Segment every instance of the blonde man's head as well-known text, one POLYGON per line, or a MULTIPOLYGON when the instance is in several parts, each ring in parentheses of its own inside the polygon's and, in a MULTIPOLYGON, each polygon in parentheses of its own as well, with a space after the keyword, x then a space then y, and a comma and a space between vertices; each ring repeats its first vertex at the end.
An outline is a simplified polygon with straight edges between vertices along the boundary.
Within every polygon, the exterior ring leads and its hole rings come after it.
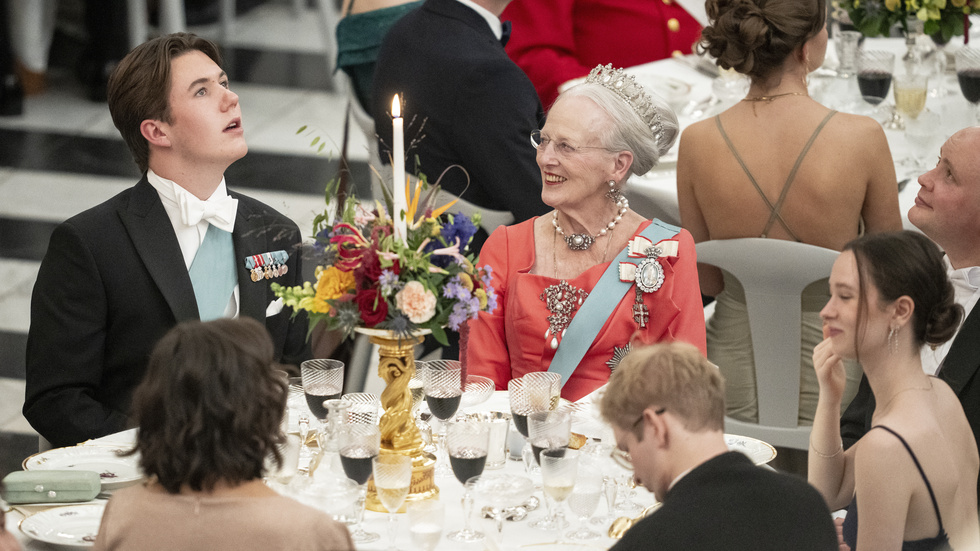
POLYGON ((606 420, 624 430, 631 430, 641 439, 641 430, 637 426, 637 421, 648 407, 664 408, 681 421, 687 431, 695 432, 724 430, 724 381, 718 369, 706 359, 696 347, 686 343, 676 342, 650 345, 633 349, 623 360, 611 376, 600 405, 601 413, 606 420))

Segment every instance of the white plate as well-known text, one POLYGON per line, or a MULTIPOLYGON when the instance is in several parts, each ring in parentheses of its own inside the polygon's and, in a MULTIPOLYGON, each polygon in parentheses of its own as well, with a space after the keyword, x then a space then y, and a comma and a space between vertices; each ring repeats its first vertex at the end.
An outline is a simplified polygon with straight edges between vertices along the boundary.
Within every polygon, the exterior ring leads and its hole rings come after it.
POLYGON ((763 441, 753 438, 744 436, 729 434, 725 434, 725 441, 730 451, 738 451, 746 455, 757 465, 762 465, 769 462, 776 457, 776 451, 774 447, 763 441))
POLYGON ((83 547, 93 547, 101 521, 105 505, 77 505, 50 509, 27 517, 20 524, 21 531, 29 537, 35 540, 60 546, 83 547))
POLYGON ((130 448, 122 446, 102 446, 88 445, 53 449, 33 455, 24 460, 23 465, 24 470, 87 470, 99 473, 103 490, 113 490, 133 484, 143 478, 138 463, 138 455, 121 457, 117 454, 130 448))

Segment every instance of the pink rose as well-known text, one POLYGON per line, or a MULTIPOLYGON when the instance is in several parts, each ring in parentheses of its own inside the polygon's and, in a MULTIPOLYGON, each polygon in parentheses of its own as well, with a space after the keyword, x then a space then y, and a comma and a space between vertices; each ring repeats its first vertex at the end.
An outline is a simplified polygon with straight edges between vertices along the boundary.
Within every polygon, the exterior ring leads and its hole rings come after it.
POLYGON ((437 299, 434 294, 417 281, 411 281, 406 284, 403 289, 395 295, 396 303, 397 308, 403 312, 412 322, 417 324, 425 322, 429 320, 435 315, 437 299))

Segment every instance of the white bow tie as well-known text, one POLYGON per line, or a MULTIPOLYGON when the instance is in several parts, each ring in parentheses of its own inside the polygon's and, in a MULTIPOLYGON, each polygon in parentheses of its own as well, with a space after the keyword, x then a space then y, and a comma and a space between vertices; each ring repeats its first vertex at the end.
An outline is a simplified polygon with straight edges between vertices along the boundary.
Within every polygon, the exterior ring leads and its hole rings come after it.
POLYGON ((181 193, 178 198, 182 222, 189 226, 193 226, 204 220, 220 229, 229 232, 233 231, 237 212, 238 200, 228 195, 217 198, 212 198, 207 201, 202 201, 189 193, 181 193))

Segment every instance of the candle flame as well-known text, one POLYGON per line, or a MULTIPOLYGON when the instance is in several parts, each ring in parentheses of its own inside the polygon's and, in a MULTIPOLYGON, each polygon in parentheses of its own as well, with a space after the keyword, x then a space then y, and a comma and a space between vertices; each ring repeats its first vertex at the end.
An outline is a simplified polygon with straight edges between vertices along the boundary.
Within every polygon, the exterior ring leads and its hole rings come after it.
POLYGON ((400 111, 400 103, 398 94, 395 94, 392 101, 391 108, 392 118, 398 118, 401 116, 400 111))

